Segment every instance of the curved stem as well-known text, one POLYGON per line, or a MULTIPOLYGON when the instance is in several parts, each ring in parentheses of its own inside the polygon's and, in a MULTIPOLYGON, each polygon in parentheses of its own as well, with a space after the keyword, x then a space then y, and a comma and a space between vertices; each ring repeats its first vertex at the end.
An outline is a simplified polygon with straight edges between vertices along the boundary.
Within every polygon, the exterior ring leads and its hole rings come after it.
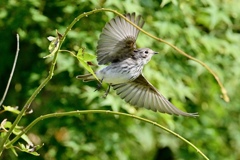
POLYGON ((132 118, 137 119, 144 122, 149 123, 158 127, 164 130, 177 137, 183 141, 191 146, 207 160, 208 160, 207 156, 202 152, 197 147, 187 140, 178 134, 165 127, 161 125, 156 122, 134 115, 125 113, 112 111, 108 110, 86 110, 84 111, 74 111, 58 113, 55 113, 43 115, 39 117, 36 119, 31 123, 18 135, 11 141, 6 144, 6 147, 9 147, 14 143, 24 134, 40 121, 45 120, 49 118, 61 117, 66 116, 73 116, 87 114, 93 114, 98 113, 103 114, 101 113, 116 115, 128 117, 132 118))
MULTIPOLYGON (((148 36, 160 42, 164 43, 168 45, 174 49, 179 53, 188 58, 200 64, 210 72, 213 76, 217 82, 220 87, 222 94, 222 98, 227 102, 231 101, 230 100, 228 96, 227 91, 220 80, 216 73, 207 65, 203 62, 189 55, 177 47, 171 44, 164 40, 153 35, 152 35, 141 28, 132 22, 120 13, 114 10, 110 9, 100 8, 102 9, 96 9, 92 11, 84 13, 75 18, 73 22, 70 25, 65 33, 66 33, 71 29, 74 24, 82 18, 85 17, 87 17, 92 14, 95 13, 103 11, 111 12, 116 14, 124 19, 132 25, 148 36)), ((65 35, 64 36, 65 38, 65 35)))
POLYGON ((207 65, 203 62, 189 55, 177 47, 164 40, 153 35, 152 35, 141 28, 129 20, 124 16, 116 11, 109 9, 103 9, 103 10, 112 12, 118 15, 124 19, 135 27, 139 29, 142 32, 148 36, 160 42, 164 43, 168 45, 184 56, 200 64, 210 72, 213 76, 217 82, 220 87, 222 94, 222 98, 225 100, 223 101, 229 102, 230 100, 228 96, 227 91, 220 80, 216 73, 207 65))
POLYGON ((53 74, 56 63, 57 57, 59 48, 60 48, 64 40, 60 39, 60 44, 55 53, 54 56, 50 69, 49 73, 47 77, 33 93, 27 101, 20 112, 12 125, 6 134, 6 135, 0 142, 0 155, 1 155, 5 146, 6 141, 8 140, 14 129, 21 119, 26 111, 28 110, 32 102, 45 85, 47 84, 52 77, 54 73, 53 74))
POLYGON ((0 102, 0 107, 3 103, 3 101, 4 101, 8 91, 11 81, 12 78, 14 73, 16 64, 17 62, 19 51, 20 50, 19 47, 19 35, 18 34, 16 35, 17 39, 17 48, 14 61, 12 69, 10 75, 6 88, 3 96, 0 102))

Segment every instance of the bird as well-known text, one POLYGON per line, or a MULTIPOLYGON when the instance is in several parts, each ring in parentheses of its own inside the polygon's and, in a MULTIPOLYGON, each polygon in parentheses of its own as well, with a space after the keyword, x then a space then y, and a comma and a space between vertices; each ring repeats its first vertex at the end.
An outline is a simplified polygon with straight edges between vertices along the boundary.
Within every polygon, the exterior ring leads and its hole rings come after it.
MULTIPOLYGON (((97 44, 97 60, 99 65, 107 65, 105 68, 97 70, 95 73, 98 78, 101 82, 108 83, 116 92, 121 98, 131 105, 138 108, 144 108, 172 115, 178 115, 190 117, 194 117, 198 116, 198 113, 191 113, 185 112, 181 110, 176 107, 167 99, 144 77, 142 73, 143 67, 151 60, 152 56, 158 54, 158 53, 149 48, 136 48, 136 41, 140 30, 128 22, 120 16, 117 16, 111 20, 107 23, 103 29, 97 44)), ((135 12, 126 14, 123 16, 139 27, 142 28, 145 22, 140 14, 137 16, 135 12)), ((81 79, 85 82, 95 80, 92 74, 87 74, 85 75, 79 75, 75 78, 81 79)), ((109 88, 106 94, 108 94, 109 88)))

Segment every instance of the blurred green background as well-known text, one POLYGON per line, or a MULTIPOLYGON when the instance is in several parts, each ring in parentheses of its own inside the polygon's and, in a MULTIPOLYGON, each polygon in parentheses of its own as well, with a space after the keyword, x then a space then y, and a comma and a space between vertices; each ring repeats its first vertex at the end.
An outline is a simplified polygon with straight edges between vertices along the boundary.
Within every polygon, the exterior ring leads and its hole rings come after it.
MULTIPOLYGON (((101 109, 119 111, 133 114, 150 119, 178 133, 193 143, 211 159, 222 159, 235 160, 240 158, 240 102, 239 98, 240 90, 240 55, 240 4, 238 0, 185 0, 181 1, 173 0, 141 0, 137 1, 133 0, 120 1, 112 0, 70 0, 66 1, 28 0, 19 1, 15 0, 0 0, 0 74, 1 80, 0 95, 3 94, 10 73, 16 50, 16 33, 20 34, 20 53, 13 79, 4 105, 17 106, 22 107, 33 92, 48 74, 51 58, 43 59, 48 53, 48 36, 54 36, 56 28, 61 34, 65 31, 68 25, 81 13, 104 7, 114 9, 122 13, 135 12, 142 15, 146 22, 143 29, 156 36, 162 38, 209 65, 218 75, 229 93, 231 101, 227 103, 222 100, 220 89, 213 76, 200 65, 182 56, 167 45, 157 42, 141 33, 137 42, 138 47, 148 47, 159 52, 144 69, 144 74, 151 83, 177 107, 188 112, 198 112, 200 116, 196 118, 177 117, 154 112, 144 109, 136 109, 123 101, 112 90, 106 99, 102 98, 104 90, 93 92, 97 86, 97 82, 84 83, 76 79, 75 75, 87 73, 75 58, 68 53, 64 52, 59 53, 54 77, 40 93, 33 102, 31 106, 33 113, 24 117, 20 124, 24 127, 41 115, 49 113, 78 110, 101 109)), ((203 159, 192 147, 170 134, 152 125, 130 118, 115 116, 108 114, 91 114, 71 117, 54 118, 42 121, 36 125, 27 133, 35 144, 45 144, 39 151, 41 156, 37 157, 24 153, 18 152, 19 157, 15 157, 10 150, 5 150, 2 156, 3 159, 63 160, 74 159, 95 160, 99 159, 108 160, 116 159, 125 160, 130 159, 147 160, 164 160, 203 159)), ((79 48, 84 47, 86 52, 95 54, 98 38, 105 23, 115 16, 112 12, 101 12, 81 19, 73 28, 68 35, 61 49, 66 49, 77 52, 79 48)), ((0 115, 0 122, 5 118, 12 122, 16 116, 8 112, 0 115)))

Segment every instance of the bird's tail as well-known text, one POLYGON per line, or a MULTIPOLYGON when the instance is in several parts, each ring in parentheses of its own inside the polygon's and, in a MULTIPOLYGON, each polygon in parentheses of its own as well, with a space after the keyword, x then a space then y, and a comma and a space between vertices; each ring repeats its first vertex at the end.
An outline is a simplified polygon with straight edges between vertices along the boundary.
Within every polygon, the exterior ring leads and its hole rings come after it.
POLYGON ((95 80, 95 79, 92 74, 86 74, 84 75, 80 75, 76 76, 77 79, 81 79, 84 81, 82 82, 87 82, 95 80))

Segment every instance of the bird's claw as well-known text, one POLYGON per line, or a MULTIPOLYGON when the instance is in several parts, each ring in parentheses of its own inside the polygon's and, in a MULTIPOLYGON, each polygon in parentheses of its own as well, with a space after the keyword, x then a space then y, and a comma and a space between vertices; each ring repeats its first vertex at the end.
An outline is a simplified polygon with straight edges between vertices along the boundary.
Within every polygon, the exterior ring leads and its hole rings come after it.
MULTIPOLYGON (((102 87, 103 78, 102 80, 101 78, 100 82, 99 82, 97 87, 94 92, 100 90, 102 87)), ((110 90, 111 83, 110 85, 109 83, 109 85, 103 96, 103 98, 106 98, 110 90)))
POLYGON ((99 91, 102 87, 102 83, 103 79, 102 78, 98 84, 97 83, 97 88, 93 91, 96 92, 94 91, 99 91))
POLYGON ((95 93, 95 91, 99 91, 102 87, 102 85, 103 84, 99 83, 98 82, 97 87, 94 91, 95 93))
POLYGON ((105 95, 104 93, 103 98, 106 98, 110 90, 110 86, 111 86, 110 84, 105 92, 105 95))

